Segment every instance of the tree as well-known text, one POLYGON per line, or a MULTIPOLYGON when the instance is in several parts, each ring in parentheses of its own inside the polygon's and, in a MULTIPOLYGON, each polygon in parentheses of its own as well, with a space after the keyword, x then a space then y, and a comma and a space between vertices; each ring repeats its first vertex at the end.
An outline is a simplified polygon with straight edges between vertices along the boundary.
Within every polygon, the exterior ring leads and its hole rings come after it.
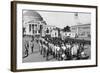
POLYGON ((70 26, 67 26, 63 28, 63 31, 66 32, 70 32, 71 30, 70 31, 70 26))

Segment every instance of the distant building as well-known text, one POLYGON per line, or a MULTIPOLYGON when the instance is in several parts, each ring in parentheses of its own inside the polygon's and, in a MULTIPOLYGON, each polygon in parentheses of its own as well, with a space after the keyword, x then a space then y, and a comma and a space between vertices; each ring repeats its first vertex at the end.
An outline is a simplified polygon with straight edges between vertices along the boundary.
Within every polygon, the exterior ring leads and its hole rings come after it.
POLYGON ((30 10, 23 13, 23 28, 25 29, 23 35, 28 35, 32 36, 39 35, 40 36, 42 32, 43 25, 46 25, 46 23, 43 19, 40 14, 35 11, 31 10, 33 11, 30 10))
POLYGON ((51 31, 51 37, 58 37, 59 35, 59 33, 57 29, 55 29, 51 31))
POLYGON ((42 36, 47 36, 45 35, 52 37, 58 37, 58 31, 55 26, 47 25, 43 25, 42 34, 42 36))
POLYGON ((23 28, 24 30, 23 35, 33 36, 37 36, 38 35, 43 37, 46 36, 54 37, 58 37, 58 31, 55 26, 47 25, 45 21, 43 19, 40 14, 35 11, 31 10, 29 11, 27 11, 23 13, 23 28))
POLYGON ((66 32, 62 31, 60 32, 61 36, 61 37, 63 40, 68 37, 73 38, 77 37, 75 36, 77 35, 73 32, 66 32))
POLYGON ((71 32, 75 33, 78 37, 81 37, 86 38, 84 37, 89 38, 91 37, 91 31, 90 24, 83 24, 79 25, 71 26, 71 32))

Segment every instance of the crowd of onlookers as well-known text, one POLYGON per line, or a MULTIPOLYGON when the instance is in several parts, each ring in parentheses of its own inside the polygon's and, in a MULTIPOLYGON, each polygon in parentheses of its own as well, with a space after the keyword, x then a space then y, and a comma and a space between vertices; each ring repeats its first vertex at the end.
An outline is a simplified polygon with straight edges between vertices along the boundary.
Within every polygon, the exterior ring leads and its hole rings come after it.
MULTIPOLYGON (((35 40, 39 45, 39 49, 40 55, 42 55, 46 60, 50 60, 49 59, 52 55, 53 59, 60 60, 58 61, 63 60, 75 60, 73 59, 77 60, 84 59, 89 59, 90 57, 90 44, 85 43, 78 41, 80 42, 73 40, 75 41, 71 40, 67 40, 69 39, 63 40, 60 38, 52 38, 48 37, 50 38, 45 37, 43 38, 39 38, 36 40, 35 40)), ((29 43, 26 43, 24 47, 25 47, 25 52, 26 56, 28 56, 28 52, 29 46, 31 49, 33 53, 34 50, 34 45, 33 47, 34 44, 30 47, 29 43)), ((32 40, 31 43, 33 42, 32 40)))

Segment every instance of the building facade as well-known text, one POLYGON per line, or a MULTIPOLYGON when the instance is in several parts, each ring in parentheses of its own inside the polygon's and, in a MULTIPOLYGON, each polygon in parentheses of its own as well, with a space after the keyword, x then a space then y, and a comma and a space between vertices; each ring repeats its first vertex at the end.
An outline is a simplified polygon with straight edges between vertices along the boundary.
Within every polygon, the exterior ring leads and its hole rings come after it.
POLYGON ((42 36, 46 36, 47 35, 51 37, 58 37, 58 31, 55 26, 47 25, 43 25, 42 34, 42 36))
POLYGON ((55 29, 51 31, 51 37, 59 37, 59 34, 57 33, 59 33, 57 29, 55 29))
POLYGON ((89 38, 91 37, 91 29, 90 24, 83 24, 79 25, 71 26, 71 32, 75 33, 78 37, 81 37, 86 38, 84 37, 89 38))
POLYGON ((27 11, 23 13, 23 35, 32 36, 39 36, 43 37, 47 36, 54 37, 58 37, 58 31, 55 26, 49 25, 47 25, 45 21, 44 21, 42 17, 38 12, 31 10, 29 11, 27 11))
POLYGON ((41 36, 43 25, 46 25, 46 23, 43 19, 40 14, 35 11, 31 10, 33 11, 27 11, 24 13, 23 14, 23 27, 25 30, 24 31, 24 35, 36 36, 37 35, 41 36))
POLYGON ((75 36, 77 35, 73 32, 66 32, 62 31, 60 32, 61 36, 62 40, 63 40, 68 37, 73 38, 77 37, 75 36))

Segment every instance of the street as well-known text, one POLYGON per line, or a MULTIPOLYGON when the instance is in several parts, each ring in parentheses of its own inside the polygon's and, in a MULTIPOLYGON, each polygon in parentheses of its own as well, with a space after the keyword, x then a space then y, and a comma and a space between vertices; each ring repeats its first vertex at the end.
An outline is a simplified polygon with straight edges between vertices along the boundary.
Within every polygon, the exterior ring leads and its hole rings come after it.
MULTIPOLYGON (((40 54, 39 49, 39 45, 36 41, 32 42, 34 43, 33 53, 30 53, 27 57, 23 58, 23 63, 30 62, 39 62, 46 61, 46 59, 47 58, 43 57, 44 56, 40 54)), ((57 59, 53 58, 52 54, 50 57, 49 55, 49 60, 47 61, 55 61, 57 59)))
MULTIPOLYGON (((31 49, 29 49, 29 55, 25 57, 24 56, 22 61, 23 63, 32 62, 42 62, 47 61, 45 56, 44 58, 43 55, 41 55, 39 50, 40 46, 38 42, 37 43, 36 38, 33 42, 34 46, 33 51, 33 53, 31 49)), ((90 45, 84 45, 84 48, 88 48, 88 50, 84 50, 89 56, 89 58, 91 58, 90 53, 90 45)), ((57 59, 52 56, 54 55, 49 55, 48 57, 48 61, 57 61, 57 59)), ((74 60, 73 58, 72 60, 74 60)))
MULTIPOLYGON (((46 61, 46 60, 45 56, 44 58, 42 54, 41 56, 39 52, 36 52, 31 54, 27 57, 23 58, 23 63, 28 62, 41 62, 46 61)), ((49 56, 49 60, 47 61, 54 61, 56 60, 52 57, 54 56, 49 56)))

